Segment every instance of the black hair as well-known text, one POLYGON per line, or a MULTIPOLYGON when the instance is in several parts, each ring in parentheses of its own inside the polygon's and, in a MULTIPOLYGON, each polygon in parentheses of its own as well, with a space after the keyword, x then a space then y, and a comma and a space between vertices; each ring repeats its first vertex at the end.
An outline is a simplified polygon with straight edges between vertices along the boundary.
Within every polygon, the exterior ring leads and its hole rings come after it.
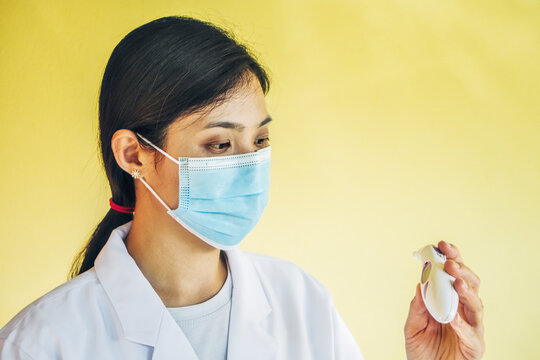
MULTIPOLYGON (((268 73, 246 46, 236 40, 234 34, 210 22, 185 16, 168 16, 151 21, 131 31, 115 46, 104 71, 99 97, 99 145, 102 162, 110 185, 113 202, 125 206, 135 206, 135 192, 134 179, 116 163, 111 146, 112 135, 119 129, 128 129, 139 133, 157 146, 163 148, 168 128, 176 119, 210 108, 228 99, 233 90, 248 82, 250 75, 255 75, 261 86, 264 94, 268 94, 270 82, 268 73)), ((120 212, 110 209, 102 220, 96 227, 87 243, 75 257, 67 279, 73 278, 93 267, 96 258, 115 228, 133 219, 133 214, 120 212)), ((137 137, 141 147, 153 149, 137 137)))

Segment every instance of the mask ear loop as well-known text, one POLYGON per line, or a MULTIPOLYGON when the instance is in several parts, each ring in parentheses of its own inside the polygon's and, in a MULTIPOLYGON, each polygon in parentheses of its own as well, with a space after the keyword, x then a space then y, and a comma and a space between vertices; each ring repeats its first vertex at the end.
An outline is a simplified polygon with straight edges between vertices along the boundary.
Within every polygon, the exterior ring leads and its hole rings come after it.
POLYGON ((157 194, 147 183, 141 176, 140 178, 138 178, 148 189, 161 203, 168 211, 172 211, 171 210, 165 203, 157 194))
MULTIPOLYGON (((171 209, 168 206, 161 198, 150 186, 142 177, 142 175, 138 177, 135 177, 135 179, 139 179, 148 189, 161 203, 170 213, 171 209)), ((155 145, 138 133, 135 133, 141 138, 152 146, 157 150, 170 159, 178 165, 179 165, 179 162, 170 155, 155 145)))
POLYGON ((177 160, 167 153, 158 147, 148 140, 138 133, 136 133, 136 134, 153 147, 164 155, 170 159, 178 165, 180 165, 179 164, 178 160, 177 160))

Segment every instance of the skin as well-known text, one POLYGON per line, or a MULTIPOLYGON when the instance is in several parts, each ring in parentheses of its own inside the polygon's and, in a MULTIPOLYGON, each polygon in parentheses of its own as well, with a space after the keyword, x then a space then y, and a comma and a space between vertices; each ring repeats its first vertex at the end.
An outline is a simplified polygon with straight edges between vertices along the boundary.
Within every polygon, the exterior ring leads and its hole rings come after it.
MULTIPOLYGON (((128 251, 146 278, 167 307, 177 307, 198 304, 211 298, 222 288, 227 276, 225 254, 198 238, 167 214, 166 209, 144 185, 141 181, 135 179, 136 203, 132 227, 125 241, 128 251)), ((250 76, 249 84, 238 88, 230 99, 205 114, 195 114, 177 119, 168 129, 165 144, 161 148, 174 158, 183 157, 206 157, 232 155, 253 152, 269 145, 269 124, 258 127, 269 115, 266 108, 264 92, 254 76, 250 76), (243 128, 235 129, 220 127, 204 128, 209 124, 218 121, 226 121, 238 124, 243 128)), ((117 164, 128 173, 137 168, 145 180, 171 209, 178 208, 179 194, 178 165, 153 148, 144 148, 139 144, 138 137, 134 132, 126 129, 119 129, 112 137, 111 144, 117 164), (158 159, 154 168, 154 157, 158 159)))
MULTIPOLYGON (((201 240, 187 230, 166 213, 166 209, 140 181, 135 181, 136 201, 133 225, 125 241, 129 253, 167 308, 198 304, 211 298, 220 290, 226 280, 227 270, 224 253, 201 240)), ((230 99, 203 115, 195 114, 178 119, 168 129, 165 143, 162 149, 174 158, 220 156, 247 153, 269 146, 269 123, 260 125, 268 116, 264 95, 259 83, 252 76, 248 86, 238 88, 230 99), (221 126, 206 128, 207 125, 218 121, 234 122, 241 128, 235 129, 221 126)), ((456 247, 442 241, 437 246, 447 257, 444 270, 456 278, 454 286, 460 296, 459 315, 450 324, 442 325, 432 319, 423 303, 418 283, 415 298, 411 301, 409 313, 404 329, 406 344, 407 359, 480 359, 485 350, 482 321, 483 307, 478 294, 479 278, 465 265, 456 247), (467 290, 462 285, 466 283, 470 286, 467 290)), ((129 174, 134 169, 139 170, 146 181, 171 209, 178 208, 178 165, 152 148, 142 147, 135 133, 126 129, 119 129, 112 137, 111 144, 117 164, 129 174), (154 167, 155 157, 158 164, 154 167)))
POLYGON ((415 296, 411 302, 408 316, 404 329, 407 360, 428 359, 432 360, 439 359, 464 359, 471 360, 481 359, 485 351, 483 316, 483 305, 479 295, 480 278, 469 268, 464 264, 463 259, 457 247, 444 241, 439 241, 438 247, 446 256, 447 260, 444 265, 444 270, 455 278, 454 287, 459 296, 458 314, 449 324, 440 324, 431 317, 422 299, 420 288, 420 283, 417 284, 415 296))

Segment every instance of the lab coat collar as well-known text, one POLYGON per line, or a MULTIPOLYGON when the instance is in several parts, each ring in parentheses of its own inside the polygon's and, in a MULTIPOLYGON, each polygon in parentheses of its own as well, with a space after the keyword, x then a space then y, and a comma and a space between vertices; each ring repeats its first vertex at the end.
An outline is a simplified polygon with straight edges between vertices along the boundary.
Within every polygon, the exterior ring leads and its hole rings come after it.
MULTIPOLYGON (((183 359, 198 359, 188 340, 163 303, 128 252, 124 242, 131 228, 133 220, 114 229, 105 245, 95 260, 95 271, 116 312, 126 338, 131 341, 154 347, 153 360, 163 360, 177 358, 181 355, 183 359)), ((228 359, 273 359, 277 343, 262 322, 272 311, 250 258, 235 246, 234 248, 225 251, 232 276, 233 290, 228 343, 228 359)))

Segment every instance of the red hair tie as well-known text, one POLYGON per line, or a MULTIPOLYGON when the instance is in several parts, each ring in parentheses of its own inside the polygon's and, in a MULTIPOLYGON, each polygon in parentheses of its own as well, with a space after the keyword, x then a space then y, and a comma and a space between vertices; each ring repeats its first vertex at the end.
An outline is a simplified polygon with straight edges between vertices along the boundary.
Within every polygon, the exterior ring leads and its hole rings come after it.
POLYGON ((126 213, 133 213, 135 209, 134 207, 127 207, 119 205, 113 202, 112 197, 109 200, 110 207, 114 210, 119 212, 126 213))

